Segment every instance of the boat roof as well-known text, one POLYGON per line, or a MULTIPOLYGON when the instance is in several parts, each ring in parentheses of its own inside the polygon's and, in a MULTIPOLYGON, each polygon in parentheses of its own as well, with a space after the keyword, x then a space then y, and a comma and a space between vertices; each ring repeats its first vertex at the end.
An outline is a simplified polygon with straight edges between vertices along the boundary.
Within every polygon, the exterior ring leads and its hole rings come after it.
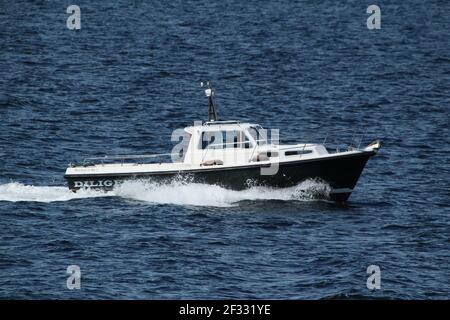
POLYGON ((228 121, 211 121, 205 122, 200 125, 189 126, 184 129, 187 132, 191 134, 194 130, 207 131, 226 131, 239 130, 243 130, 247 129, 251 127, 262 127, 258 124, 250 123, 242 123, 238 121, 232 120, 228 121))

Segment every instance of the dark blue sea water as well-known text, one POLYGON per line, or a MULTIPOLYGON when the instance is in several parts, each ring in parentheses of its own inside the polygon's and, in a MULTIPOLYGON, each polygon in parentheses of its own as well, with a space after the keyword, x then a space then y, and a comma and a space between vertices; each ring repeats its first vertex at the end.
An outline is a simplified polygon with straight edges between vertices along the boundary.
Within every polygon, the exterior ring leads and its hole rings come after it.
POLYGON ((376 1, 382 12, 381 30, 366 29, 367 9, 374 1, 42 1, 0 1, 0 298, 35 299, 83 299, 252 298, 297 299, 352 298, 448 299, 450 295, 449 148, 450 68, 450 5, 448 1, 376 1), (88 155, 170 152, 172 130, 206 118, 206 100, 198 82, 210 79, 215 86, 219 117, 223 119, 251 120, 269 128, 279 128, 283 142, 320 141, 326 134, 337 139, 347 139, 355 133, 365 132, 365 144, 378 137, 384 144, 378 155, 370 160, 348 204, 340 204, 301 198, 297 189, 232 191, 205 185, 132 186, 107 198, 98 193, 72 194, 66 188, 63 175, 68 163, 88 155), (75 264, 81 267, 81 290, 66 289, 66 267, 75 264), (72 3, 81 7, 81 30, 68 30, 66 7, 72 3), (381 289, 372 291, 366 287, 367 267, 374 264, 381 268, 381 289))

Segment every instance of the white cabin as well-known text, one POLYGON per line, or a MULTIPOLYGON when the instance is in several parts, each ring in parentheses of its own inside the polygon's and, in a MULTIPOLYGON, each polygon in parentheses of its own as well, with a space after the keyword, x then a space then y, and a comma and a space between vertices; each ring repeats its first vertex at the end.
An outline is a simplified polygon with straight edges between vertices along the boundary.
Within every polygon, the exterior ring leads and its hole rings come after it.
POLYGON ((196 125, 185 128, 189 139, 188 146, 184 156, 183 163, 187 165, 207 166, 222 165, 226 166, 241 165, 262 161, 266 162, 279 161, 286 161, 317 157, 328 153, 324 146, 316 144, 279 145, 278 136, 269 136, 273 131, 265 130, 259 124, 245 123, 241 123, 237 121, 210 121, 200 125, 196 125))

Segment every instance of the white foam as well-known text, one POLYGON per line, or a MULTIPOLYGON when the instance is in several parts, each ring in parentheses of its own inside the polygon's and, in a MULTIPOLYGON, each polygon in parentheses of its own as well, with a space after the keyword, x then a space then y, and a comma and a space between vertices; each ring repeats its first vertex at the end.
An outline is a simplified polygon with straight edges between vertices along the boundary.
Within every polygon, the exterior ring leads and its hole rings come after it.
POLYGON ((45 202, 66 201, 74 199, 96 197, 106 196, 105 192, 99 192, 86 190, 82 190, 75 193, 71 191, 66 187, 58 186, 41 186, 25 185, 21 183, 14 182, 0 185, 0 201, 4 201, 17 202, 21 201, 36 202, 45 202))
POLYGON ((130 181, 122 183, 111 192, 106 193, 99 191, 80 190, 75 193, 70 191, 67 187, 59 186, 38 186, 26 185, 16 182, 0 185, 0 201, 28 201, 43 202, 66 201, 74 199, 111 196, 115 196, 127 199, 159 204, 168 204, 225 207, 236 205, 242 201, 272 200, 293 201, 309 201, 318 198, 326 198, 331 190, 327 184, 311 180, 307 180, 293 187, 280 189, 264 187, 252 187, 248 189, 239 191, 227 189, 214 185, 180 182, 173 182, 169 184, 162 184, 140 181, 130 181))
POLYGON ((239 191, 227 189, 214 185, 191 183, 174 182, 170 184, 165 184, 147 183, 139 181, 132 181, 126 182, 119 186, 114 191, 115 195, 125 198, 130 199, 160 204, 168 204, 187 205, 224 207, 236 205, 239 201, 275 200, 294 201, 308 201, 319 198, 326 198, 329 194, 330 188, 327 184, 310 180, 307 180, 294 187, 279 189, 264 187, 254 187, 244 190, 239 191))

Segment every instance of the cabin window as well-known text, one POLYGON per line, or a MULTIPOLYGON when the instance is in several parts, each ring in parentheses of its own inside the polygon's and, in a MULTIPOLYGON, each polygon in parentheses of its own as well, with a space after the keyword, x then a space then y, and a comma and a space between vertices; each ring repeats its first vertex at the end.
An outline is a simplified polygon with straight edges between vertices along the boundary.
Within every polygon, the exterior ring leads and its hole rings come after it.
POLYGON ((220 132, 208 131, 206 131, 202 133, 201 145, 203 150, 209 148, 213 149, 218 149, 222 147, 222 137, 220 132))
POLYGON ((229 130, 227 131, 206 131, 202 133, 202 139, 201 143, 202 149, 210 148, 213 149, 222 149, 245 148, 250 148, 250 141, 245 135, 243 131, 233 130, 229 130))
POLYGON ((223 133, 224 148, 241 148, 245 147, 245 142, 247 141, 248 143, 248 139, 242 131, 234 130, 232 131, 225 131, 221 132, 223 133))
POLYGON ((287 151, 285 152, 285 156, 299 155, 312 153, 312 150, 293 150, 291 151, 287 151))

